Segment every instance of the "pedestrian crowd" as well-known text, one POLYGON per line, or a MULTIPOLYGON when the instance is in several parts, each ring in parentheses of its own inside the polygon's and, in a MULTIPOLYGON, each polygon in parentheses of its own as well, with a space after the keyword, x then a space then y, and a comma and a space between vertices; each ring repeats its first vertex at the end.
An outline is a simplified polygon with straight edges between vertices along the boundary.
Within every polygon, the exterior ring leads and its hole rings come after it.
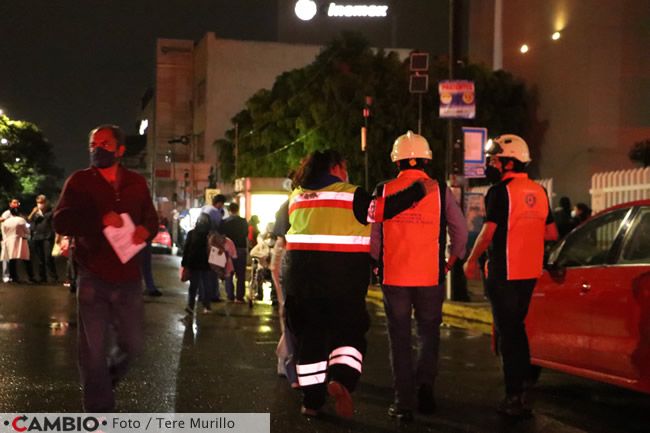
MULTIPOLYGON (((426 138, 409 131, 395 140, 390 156, 398 176, 377 185, 371 193, 349 182, 346 158, 334 150, 316 151, 306 156, 291 177, 293 188, 286 202, 277 210, 275 222, 260 232, 255 214, 248 221, 240 215, 239 204, 218 193, 204 207, 184 240, 180 279, 189 283, 185 319, 192 321, 200 304, 203 315, 213 313, 212 304, 222 302, 221 285, 227 302, 250 305, 262 296, 263 281, 271 282, 273 304, 279 306, 281 336, 277 348, 277 372, 302 392, 301 414, 317 418, 329 395, 339 416, 350 419, 354 412, 353 393, 359 381, 367 349, 366 336, 370 324, 365 299, 372 275, 380 282, 386 316, 395 395, 387 415, 408 423, 416 412, 429 415, 436 411, 435 392, 446 274, 466 258, 467 224, 453 192, 431 170, 432 153, 426 138), (248 293, 246 292, 246 264, 253 263, 248 293), (413 355, 413 339, 417 339, 417 356, 413 355), (417 333, 412 336, 412 317, 417 333)), ((68 255, 68 277, 78 299, 78 355, 85 411, 108 412, 115 408, 114 390, 143 344, 142 278, 148 295, 161 296, 151 274, 151 242, 160 224, 145 178, 119 164, 125 149, 125 133, 116 125, 100 125, 89 134, 90 167, 74 172, 67 180, 54 210, 42 194, 30 214, 21 216, 17 198, 1 216, 3 281, 20 282, 17 263, 21 263, 30 282, 59 281, 53 256, 68 255)), ((566 196, 553 211, 543 188, 529 179, 525 168, 531 160, 526 142, 516 135, 504 135, 492 141, 485 174, 493 184, 485 197, 486 219, 463 268, 470 279, 482 271, 493 314, 503 368, 506 394, 497 411, 513 417, 530 416, 529 387, 530 356, 524 322, 535 282, 541 274, 545 242, 556 240, 589 217, 591 210, 581 202, 572 209, 566 196)))

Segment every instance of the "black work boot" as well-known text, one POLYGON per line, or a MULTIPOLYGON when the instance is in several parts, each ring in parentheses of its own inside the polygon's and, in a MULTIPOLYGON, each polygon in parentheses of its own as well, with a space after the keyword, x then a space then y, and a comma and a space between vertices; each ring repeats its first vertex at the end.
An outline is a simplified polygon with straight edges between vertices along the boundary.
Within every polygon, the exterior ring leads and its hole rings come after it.
POLYGON ((516 418, 526 418, 532 416, 532 409, 525 404, 521 394, 513 394, 505 397, 500 403, 497 409, 497 412, 503 415, 516 418))

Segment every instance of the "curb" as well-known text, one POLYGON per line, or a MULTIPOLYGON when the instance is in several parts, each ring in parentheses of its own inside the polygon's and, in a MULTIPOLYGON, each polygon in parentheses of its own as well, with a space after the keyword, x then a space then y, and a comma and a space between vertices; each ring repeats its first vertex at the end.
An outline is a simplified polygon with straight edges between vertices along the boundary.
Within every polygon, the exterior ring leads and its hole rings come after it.
MULTIPOLYGON (((450 301, 443 302, 443 323, 450 326, 468 329, 488 334, 492 332, 492 315, 489 303, 470 303, 450 301)), ((367 301, 379 307, 383 307, 383 295, 381 289, 377 286, 370 285, 368 289, 367 296, 367 301)))

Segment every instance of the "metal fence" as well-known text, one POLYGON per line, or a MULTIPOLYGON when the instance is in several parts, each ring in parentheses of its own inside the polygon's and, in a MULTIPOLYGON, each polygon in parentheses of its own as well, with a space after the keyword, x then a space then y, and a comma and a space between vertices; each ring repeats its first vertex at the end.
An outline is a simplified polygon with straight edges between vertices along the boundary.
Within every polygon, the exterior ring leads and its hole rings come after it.
POLYGON ((591 197, 591 207, 594 213, 614 205, 631 201, 645 199, 650 199, 650 167, 643 168, 597 173, 592 176, 590 193, 591 197))

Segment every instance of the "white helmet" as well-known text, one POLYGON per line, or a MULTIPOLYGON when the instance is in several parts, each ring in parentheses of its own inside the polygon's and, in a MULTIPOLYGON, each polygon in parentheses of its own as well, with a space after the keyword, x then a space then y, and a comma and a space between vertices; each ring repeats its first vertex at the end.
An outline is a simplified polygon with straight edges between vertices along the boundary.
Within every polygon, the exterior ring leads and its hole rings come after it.
POLYGON ((513 158, 523 163, 527 163, 531 162, 530 154, 527 143, 519 136, 511 134, 504 134, 492 140, 492 144, 486 149, 486 153, 490 156, 513 158))
POLYGON ((391 159, 393 162, 405 159, 417 158, 428 159, 432 159, 432 154, 428 142, 423 136, 416 134, 409 130, 407 133, 399 137, 395 140, 391 154, 391 159))

